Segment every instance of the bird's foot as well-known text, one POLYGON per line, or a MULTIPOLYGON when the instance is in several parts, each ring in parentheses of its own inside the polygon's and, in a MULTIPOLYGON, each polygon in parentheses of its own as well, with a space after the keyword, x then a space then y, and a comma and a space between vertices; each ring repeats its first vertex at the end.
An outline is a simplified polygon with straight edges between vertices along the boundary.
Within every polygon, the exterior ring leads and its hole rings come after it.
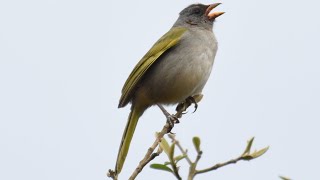
POLYGON ((179 103, 177 107, 176 106, 176 111, 179 112, 183 112, 182 115, 185 111, 186 113, 187 108, 192 104, 194 104, 194 107, 195 109, 193 113, 196 112, 196 111, 198 107, 197 100, 195 99, 196 97, 189 96, 184 102, 179 103))
POLYGON ((167 122, 169 125, 169 129, 168 133, 170 133, 172 128, 174 127, 174 124, 176 124, 180 123, 179 118, 174 115, 172 115, 166 111, 166 110, 162 105, 158 104, 157 104, 158 106, 166 117, 167 118, 167 122))
POLYGON ((174 115, 167 114, 169 115, 165 116, 167 117, 167 121, 169 124, 169 125, 173 127, 175 125, 173 124, 177 124, 180 123, 179 119, 174 115))
POLYGON ((193 112, 193 113, 196 112, 196 111, 198 107, 197 101, 196 101, 194 97, 191 96, 187 98, 186 101, 187 102, 191 105, 192 104, 194 104, 194 108, 195 108, 193 112))

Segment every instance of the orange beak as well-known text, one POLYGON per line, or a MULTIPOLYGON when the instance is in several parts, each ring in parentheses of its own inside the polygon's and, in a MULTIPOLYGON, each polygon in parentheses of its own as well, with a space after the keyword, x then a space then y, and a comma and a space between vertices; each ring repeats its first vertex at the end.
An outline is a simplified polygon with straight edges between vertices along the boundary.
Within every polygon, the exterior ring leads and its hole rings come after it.
POLYGON ((205 15, 208 16, 209 19, 211 20, 216 18, 220 16, 226 12, 211 12, 214 8, 220 5, 222 3, 215 3, 210 5, 209 5, 207 9, 206 10, 205 15))

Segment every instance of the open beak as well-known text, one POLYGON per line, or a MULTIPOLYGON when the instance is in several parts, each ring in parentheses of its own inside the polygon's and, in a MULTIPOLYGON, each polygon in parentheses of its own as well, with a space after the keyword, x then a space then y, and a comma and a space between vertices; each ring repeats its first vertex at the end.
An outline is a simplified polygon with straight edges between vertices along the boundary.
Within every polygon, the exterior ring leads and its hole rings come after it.
POLYGON ((220 5, 222 3, 215 3, 210 5, 209 5, 207 9, 206 10, 205 15, 211 20, 212 20, 220 16, 226 12, 211 12, 214 8, 220 5))

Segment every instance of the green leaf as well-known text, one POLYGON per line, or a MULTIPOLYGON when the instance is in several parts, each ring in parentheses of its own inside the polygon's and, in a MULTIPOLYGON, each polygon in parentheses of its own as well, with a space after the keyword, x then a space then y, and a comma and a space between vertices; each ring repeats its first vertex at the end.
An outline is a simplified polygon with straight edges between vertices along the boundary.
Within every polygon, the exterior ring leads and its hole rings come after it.
POLYGON ((281 178, 283 180, 292 180, 290 178, 282 176, 279 176, 279 178, 281 178))
POLYGON ((170 146, 168 142, 167 142, 165 138, 162 138, 160 143, 159 144, 160 146, 167 155, 170 156, 170 146))
POLYGON ((194 145, 197 152, 200 152, 200 147, 201 141, 199 137, 193 137, 193 141, 192 139, 194 145))
POLYGON ((247 145, 245 150, 242 155, 242 156, 250 154, 250 152, 254 139, 254 137, 252 137, 247 143, 247 145))
POLYGON ((242 155, 242 159, 245 160, 251 160, 257 158, 261 156, 268 151, 269 147, 265 147, 267 148, 264 148, 258 151, 254 151, 253 153, 249 154, 242 155))
POLYGON ((171 168, 167 167, 166 165, 160 164, 151 164, 150 167, 154 169, 161 170, 169 172, 173 173, 171 172, 173 172, 171 168))
POLYGON ((172 161, 173 165, 175 163, 174 160, 174 154, 175 148, 175 144, 173 143, 170 148, 170 152, 169 157, 171 163, 172 161))
POLYGON ((178 156, 177 156, 173 159, 177 162, 178 162, 183 159, 187 157, 187 155, 180 155, 178 156))
POLYGON ((257 158, 261 156, 267 152, 269 148, 269 147, 270 146, 266 147, 258 151, 253 152, 251 155, 253 158, 257 158))

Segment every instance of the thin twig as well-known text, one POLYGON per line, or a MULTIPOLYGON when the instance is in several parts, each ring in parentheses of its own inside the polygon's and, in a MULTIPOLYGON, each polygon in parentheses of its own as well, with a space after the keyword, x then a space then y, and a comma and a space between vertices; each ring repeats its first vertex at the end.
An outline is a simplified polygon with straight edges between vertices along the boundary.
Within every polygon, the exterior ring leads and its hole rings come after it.
POLYGON ((196 158, 195 162, 192 162, 189 156, 188 155, 186 150, 184 150, 184 149, 179 142, 175 137, 176 136, 172 134, 168 134, 169 138, 173 139, 172 140, 172 143, 176 144, 181 152, 182 152, 182 155, 186 157, 185 158, 189 164, 190 165, 189 169, 189 173, 188 178, 190 180, 192 180, 196 174, 196 167, 200 159, 201 159, 202 151, 198 151, 198 154, 196 158))
POLYGON ((197 171, 196 168, 200 159, 201 159, 202 155, 202 151, 200 150, 198 151, 197 149, 197 156, 195 161, 191 164, 189 169, 188 180, 193 180, 195 176, 197 171))
POLYGON ((192 162, 188 155, 186 149, 185 151, 181 145, 177 139, 176 141, 175 135, 171 134, 168 134, 169 138, 171 138, 173 143, 175 143, 179 149, 182 153, 182 155, 186 157, 186 159, 190 166, 192 163, 192 162))
POLYGON ((179 173, 178 168, 176 163, 172 162, 171 167, 172 165, 173 173, 178 180, 182 180, 182 179, 179 173))
POLYGON ((202 151, 199 151, 197 157, 195 161, 195 164, 197 164, 201 158, 202 154, 202 151))
POLYGON ((196 173, 197 174, 205 173, 211 171, 216 170, 220 168, 230 164, 234 164, 241 160, 246 160, 241 156, 235 159, 233 159, 223 163, 219 163, 211 167, 201 170, 197 170, 196 173))

